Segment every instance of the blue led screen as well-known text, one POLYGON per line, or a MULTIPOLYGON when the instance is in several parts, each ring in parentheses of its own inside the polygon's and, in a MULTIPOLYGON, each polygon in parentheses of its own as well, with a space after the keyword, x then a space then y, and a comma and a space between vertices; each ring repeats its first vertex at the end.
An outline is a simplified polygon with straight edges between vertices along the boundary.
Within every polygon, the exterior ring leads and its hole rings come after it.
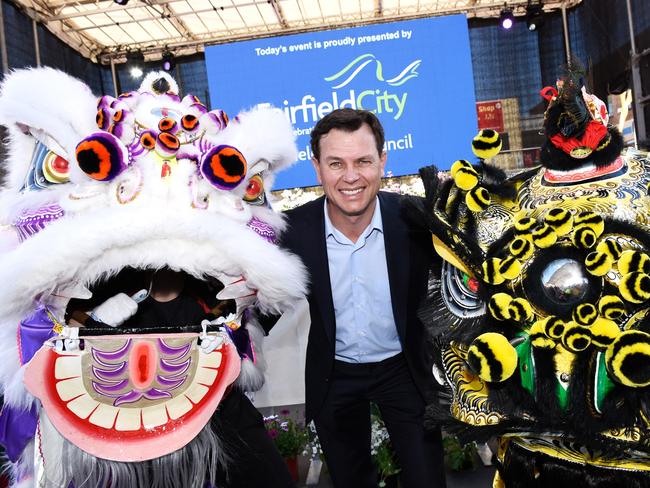
POLYGON ((432 163, 445 170, 458 158, 472 159, 470 143, 477 130, 475 100, 467 21, 464 15, 449 16, 261 39, 206 47, 205 55, 212 108, 222 108, 230 117, 257 104, 266 103, 282 108, 292 123, 297 140, 299 159, 296 165, 277 176, 274 189, 309 186, 318 184, 310 162, 309 133, 318 119, 339 107, 363 108, 375 112, 384 126, 388 156, 386 170, 396 176, 417 173, 418 168, 432 163))

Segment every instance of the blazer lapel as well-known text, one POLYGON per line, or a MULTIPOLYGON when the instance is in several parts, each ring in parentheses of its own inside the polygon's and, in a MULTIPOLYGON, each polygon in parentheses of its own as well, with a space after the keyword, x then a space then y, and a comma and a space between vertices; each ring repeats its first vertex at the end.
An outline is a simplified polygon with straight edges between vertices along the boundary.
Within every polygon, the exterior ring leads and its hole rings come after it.
POLYGON ((401 209, 399 200, 385 197, 380 191, 379 198, 381 208, 386 258, 390 289, 393 313, 399 336, 404 341, 406 327, 408 283, 410 263, 409 240, 408 229, 401 217, 401 209))
POLYGON ((304 256, 306 267, 311 270, 311 292, 320 309, 326 334, 332 344, 334 343, 336 325, 332 295, 325 235, 324 210, 324 198, 319 198, 314 208, 314 215, 310 221, 313 225, 304 237, 307 244, 304 256))

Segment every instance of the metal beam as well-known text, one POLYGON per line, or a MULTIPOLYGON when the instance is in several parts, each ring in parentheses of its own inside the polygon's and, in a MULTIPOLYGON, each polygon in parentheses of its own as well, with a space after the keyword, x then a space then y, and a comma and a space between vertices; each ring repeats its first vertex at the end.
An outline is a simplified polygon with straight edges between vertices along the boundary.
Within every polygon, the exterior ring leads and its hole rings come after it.
POLYGON ((284 29, 288 29, 289 25, 284 15, 281 5, 279 4, 278 0, 270 0, 270 3, 273 9, 280 24, 284 29))
POLYGON ((34 38, 35 52, 35 56, 36 66, 39 67, 41 66, 40 50, 40 46, 38 32, 38 25, 36 20, 32 18, 33 40, 34 38))
MULTIPOLYGON (((130 5, 123 6, 113 3, 109 6, 92 10, 87 10, 53 16, 51 20, 65 20, 89 16, 87 15, 103 14, 144 8, 142 3, 134 3, 130 5)), ((145 6, 152 7, 158 6, 165 7, 169 13, 177 17, 184 15, 191 15, 195 13, 211 11, 216 10, 216 8, 202 9, 198 11, 194 10, 181 14, 173 12, 169 6, 170 3, 176 2, 179 0, 147 0, 143 2, 145 6)), ((235 9, 240 6, 253 6, 266 4, 267 0, 255 0, 235 5, 228 5, 219 7, 220 10, 235 9)), ((83 4, 87 2, 76 2, 68 6, 74 6, 78 3, 83 4)), ((97 1, 91 1, 86 4, 95 4, 97 1)))
POLYGON ((0 53, 2 57, 2 65, 3 73, 6 74, 9 72, 8 55, 6 46, 6 42, 4 26, 4 17, 2 7, 3 2, 4 1, 0 0, 0 53))
POLYGON ((635 145, 639 141, 647 141, 648 137, 647 128, 647 122, 645 116, 645 107, 648 103, 648 99, 644 101, 643 92, 643 83, 640 66, 644 54, 647 54, 647 50, 640 54, 637 53, 636 48, 632 9, 630 0, 627 0, 626 4, 628 20, 631 49, 632 90, 634 103, 634 119, 636 131, 636 138, 635 145))
MULTIPOLYGON (((422 7, 418 12, 415 7, 406 7, 399 9, 383 10, 383 14, 380 18, 375 17, 369 20, 365 20, 361 14, 357 15, 336 16, 303 19, 303 25, 309 25, 309 23, 326 24, 325 27, 329 29, 344 25, 344 22, 337 23, 338 20, 344 21, 353 16, 356 20, 364 20, 364 23, 370 23, 385 22, 410 18, 415 18, 456 14, 460 13, 464 13, 471 17, 498 17, 502 8, 502 2, 493 2, 488 6, 482 5, 473 10, 469 10, 464 6, 448 8, 443 11, 437 11, 432 8, 422 7), (481 15, 477 14, 479 11, 481 15)), ((114 22, 109 23, 99 24, 92 26, 74 29, 75 32, 79 32, 115 26, 114 22)), ((176 14, 174 15, 178 18, 210 12, 215 10, 210 8, 176 14)), ((524 9, 527 4, 527 0, 512 1, 509 4, 511 8, 522 7, 521 14, 524 15, 524 9)), ((141 20, 132 19, 128 21, 120 22, 119 25, 126 25, 141 22, 141 20)), ((239 6, 254 6, 257 2, 237 4, 239 6)), ((90 11, 84 15, 92 15, 90 11)), ((284 31, 278 31, 279 35, 284 31)))
POLYGON ((114 91, 114 96, 116 99, 119 95, 119 91, 117 74, 115 66, 114 58, 111 58, 110 61, 111 74, 113 83, 114 91))
MULTIPOLYGON (((294 33, 309 32, 441 15, 464 14, 469 18, 480 17, 497 17, 503 7, 503 0, 428 1, 418 0, 417 4, 405 6, 400 4, 395 8, 388 8, 383 0, 375 0, 374 11, 361 10, 348 15, 339 13, 324 18, 321 11, 309 12, 298 4, 302 19, 288 22, 282 7, 282 0, 245 0, 241 5, 232 0, 219 7, 212 7, 175 14, 172 3, 180 0, 133 0, 126 6, 95 0, 58 1, 54 3, 47 0, 13 0, 62 40, 88 58, 99 57, 107 64, 109 56, 122 57, 127 50, 139 50, 154 56, 166 48, 173 49, 176 55, 198 52, 207 44, 214 44, 294 33), (120 23, 111 22, 89 27, 76 26, 75 19, 133 9, 146 10, 151 19, 160 22, 167 20, 173 24, 162 27, 172 33, 174 28, 180 35, 171 35, 163 39, 148 39, 144 42, 130 43, 127 48, 123 41, 117 39, 101 43, 93 36, 96 31, 108 36, 105 28, 121 25, 135 24, 143 20, 130 19, 120 23), (243 27, 212 31, 202 34, 192 33, 191 24, 182 21, 187 16, 201 15, 209 12, 236 11, 241 16, 240 7, 256 7, 259 11, 266 3, 273 8, 279 23, 249 26, 244 22, 243 27), (89 7, 98 6, 82 12, 71 12, 64 7, 89 7)), ((544 3, 544 11, 549 11, 561 8, 567 9, 579 4, 583 0, 549 0, 544 3)), ((517 16, 524 15, 528 0, 512 0, 507 2, 517 16)), ((191 6, 192 0, 186 0, 191 6)), ((338 0, 339 6, 344 0, 338 0)))
POLYGON ((561 11, 562 15, 563 29, 565 49, 566 61, 567 64, 571 63, 571 52, 569 34, 568 26, 566 9, 566 5, 562 3, 561 11))
POLYGON ((163 18, 167 18, 177 30, 180 34, 187 38, 191 39, 195 39, 194 35, 188 28, 178 15, 177 16, 170 8, 167 4, 149 5, 153 3, 152 0, 146 0, 145 3, 146 4, 155 10, 157 6, 158 7, 162 8, 163 18))
MULTIPOLYGON (((212 33, 200 35, 195 41, 176 40, 169 38, 159 40, 154 43, 150 42, 142 43, 125 47, 121 46, 107 47, 103 53, 121 57, 125 56, 127 52, 134 50, 140 51, 147 55, 155 55, 161 53, 165 48, 174 49, 177 55, 192 54, 200 51, 204 45, 221 44, 258 38, 260 34, 271 37, 293 34, 322 31, 345 27, 352 27, 382 23, 387 23, 399 20, 407 20, 430 17, 434 15, 430 12, 415 14, 405 14, 387 15, 385 10, 383 18, 364 18, 360 15, 351 14, 343 17, 335 16, 325 17, 324 22, 319 19, 306 19, 306 24, 283 30, 269 31, 264 27, 236 29, 229 32, 216 36, 212 33)), ((466 13, 463 7, 456 7, 438 15, 447 15, 453 13, 466 13)), ((520 4, 525 5, 528 0, 523 0, 520 4)), ((502 9, 502 3, 494 3, 499 5, 502 9)))

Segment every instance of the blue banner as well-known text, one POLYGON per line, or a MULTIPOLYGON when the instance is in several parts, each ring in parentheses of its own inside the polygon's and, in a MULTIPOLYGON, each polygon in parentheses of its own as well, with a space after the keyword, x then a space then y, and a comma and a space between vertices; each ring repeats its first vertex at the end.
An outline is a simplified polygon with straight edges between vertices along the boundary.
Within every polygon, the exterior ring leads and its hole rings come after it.
POLYGON ((205 53, 212 108, 222 108, 231 116, 262 102, 282 108, 294 126, 299 152, 299 162, 277 176, 275 189, 309 186, 318 184, 310 161, 309 134, 317 120, 338 107, 365 108, 377 114, 385 129, 388 156, 386 170, 395 175, 415 174, 421 166, 433 164, 446 169, 458 158, 472 159, 471 142, 477 131, 475 99, 467 20, 464 15, 456 15, 263 39, 207 47, 205 53))

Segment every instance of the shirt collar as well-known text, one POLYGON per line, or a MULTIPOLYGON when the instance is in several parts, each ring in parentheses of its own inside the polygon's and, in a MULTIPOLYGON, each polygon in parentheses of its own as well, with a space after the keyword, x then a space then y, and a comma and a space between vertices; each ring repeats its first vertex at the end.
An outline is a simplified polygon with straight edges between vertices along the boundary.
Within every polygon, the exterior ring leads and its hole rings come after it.
MULTIPOLYGON (((378 230, 381 233, 383 233, 383 223, 381 213, 381 209, 378 197, 376 195, 375 200, 375 208, 371 222, 361 235, 367 238, 374 230, 378 230)), ((324 198, 324 205, 325 233, 326 238, 332 236, 340 241, 343 235, 339 230, 335 228, 330 219, 327 209, 327 198, 324 198)))

